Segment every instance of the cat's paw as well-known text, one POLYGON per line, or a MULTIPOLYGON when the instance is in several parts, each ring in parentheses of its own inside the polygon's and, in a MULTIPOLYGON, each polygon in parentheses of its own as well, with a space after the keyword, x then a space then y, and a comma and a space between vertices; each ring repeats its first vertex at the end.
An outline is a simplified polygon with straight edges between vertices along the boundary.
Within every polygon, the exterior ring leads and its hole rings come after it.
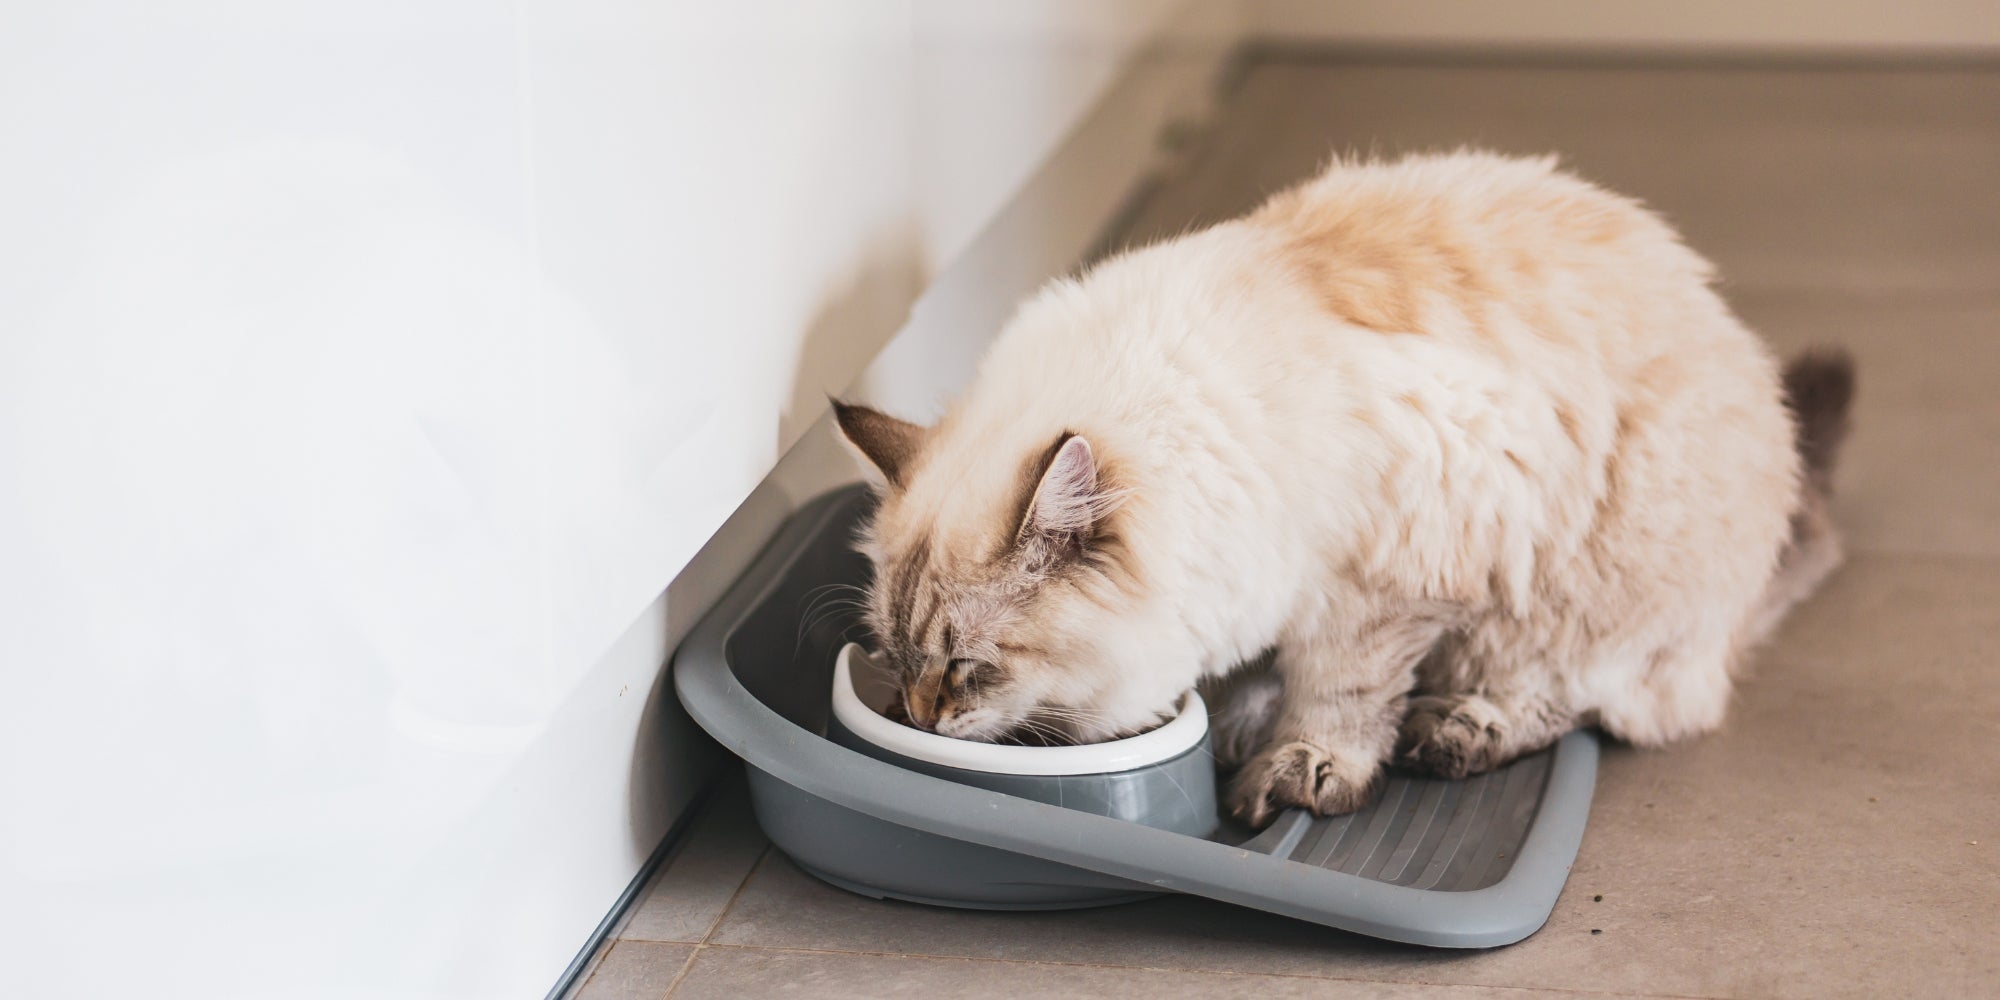
POLYGON ((1279 810, 1302 806, 1321 816, 1351 812, 1371 802, 1380 784, 1381 762, 1333 752, 1308 741, 1291 741, 1267 747, 1244 765, 1232 781, 1228 807, 1239 820, 1253 827, 1264 827, 1279 810))
POLYGON ((1453 781, 1492 769, 1505 761, 1507 743, 1493 712, 1486 710, 1485 699, 1425 696, 1412 699, 1399 733, 1397 753, 1399 762, 1453 781))

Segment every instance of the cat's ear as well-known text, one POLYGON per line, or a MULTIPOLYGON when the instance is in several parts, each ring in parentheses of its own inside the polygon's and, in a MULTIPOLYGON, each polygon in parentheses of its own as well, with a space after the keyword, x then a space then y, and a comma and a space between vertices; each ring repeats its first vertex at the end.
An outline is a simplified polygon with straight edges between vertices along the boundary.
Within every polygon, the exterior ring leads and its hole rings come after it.
POLYGON ((1099 521, 1109 510, 1111 499, 1102 486, 1098 461, 1088 441, 1080 435, 1066 434, 1055 446, 1031 496, 1020 527, 1020 539, 1035 546, 1045 555, 1059 555, 1079 550, 1099 521))
POLYGON ((894 488, 905 487, 915 459, 928 435, 926 428, 900 420, 868 407, 832 400, 837 423, 846 442, 894 488))

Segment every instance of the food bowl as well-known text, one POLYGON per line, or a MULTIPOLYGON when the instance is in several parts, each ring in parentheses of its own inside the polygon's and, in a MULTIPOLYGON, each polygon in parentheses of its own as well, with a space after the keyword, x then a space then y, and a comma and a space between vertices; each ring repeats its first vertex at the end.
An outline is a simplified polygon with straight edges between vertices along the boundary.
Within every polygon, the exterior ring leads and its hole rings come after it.
POLYGON ((897 693, 885 670, 875 665, 865 647, 850 642, 839 651, 834 671, 828 738, 843 747, 901 767, 954 782, 1194 836, 1209 837, 1218 825, 1215 767, 1208 746, 1208 715, 1200 696, 1190 690, 1172 719, 1143 733, 1100 743, 1064 746, 1023 746, 967 741, 920 730, 886 718, 881 711, 897 693))

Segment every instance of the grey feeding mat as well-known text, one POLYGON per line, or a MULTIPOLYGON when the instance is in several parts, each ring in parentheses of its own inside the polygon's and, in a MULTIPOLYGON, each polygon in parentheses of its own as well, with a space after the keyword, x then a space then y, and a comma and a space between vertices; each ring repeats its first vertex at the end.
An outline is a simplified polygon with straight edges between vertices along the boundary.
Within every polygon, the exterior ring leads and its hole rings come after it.
POLYGON ((1375 805, 1354 814, 1323 819, 1292 811, 1256 835, 1226 822, 1209 838, 1163 830, 955 782, 873 758, 826 740, 834 654, 848 638, 866 638, 854 613, 824 610, 835 587, 866 585, 871 568, 849 543, 870 502, 865 490, 852 488, 825 495, 798 512, 679 649, 673 665, 676 688, 692 717, 749 765, 754 809, 768 837, 803 867, 827 881, 866 895, 978 908, 1025 909, 1101 905, 1163 892, 1194 894, 1391 940, 1441 947, 1489 948, 1522 940, 1545 923, 1567 877, 1587 819, 1597 760, 1596 737, 1582 732, 1490 774, 1455 782, 1394 773, 1375 805))

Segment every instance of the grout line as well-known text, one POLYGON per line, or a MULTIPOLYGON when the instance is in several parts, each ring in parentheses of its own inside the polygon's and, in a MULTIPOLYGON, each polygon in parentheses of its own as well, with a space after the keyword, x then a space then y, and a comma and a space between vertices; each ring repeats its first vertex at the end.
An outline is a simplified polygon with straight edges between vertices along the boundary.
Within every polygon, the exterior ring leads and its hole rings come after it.
POLYGON ((563 1000, 571 1000, 580 995, 594 975, 615 943, 615 939, 608 939, 595 950, 588 961, 577 973, 569 989, 564 993, 563 1000))
POLYGON ((717 773, 710 775, 666 831, 574 958, 545 996, 545 1000, 569 1000, 577 995, 618 940, 649 889, 684 848, 725 778, 717 773))
POLYGON ((661 1000, 667 1000, 672 997, 691 970, 704 945, 696 944, 691 950, 688 956, 665 992, 661 997, 661 1000))
POLYGON ((718 950, 961 962, 1060 968, 1097 969, 1107 971, 1144 971, 1168 974, 1193 974, 1240 977, 1271 977, 1316 982, 1339 982, 1375 985, 1404 985, 1424 987, 1447 987, 1622 997, 1634 1000, 1727 1000, 1719 997, 1691 994, 1615 992, 1595 988, 1472 983, 1436 980, 1400 980, 1338 976, 1304 973, 1270 972, 1182 967, 1133 965, 1093 962, 1020 959, 998 957, 780 946, 711 943, 701 946, 718 950))
MULTIPOLYGON (((621 925, 615 939, 690 945, 700 945, 712 933, 722 916, 726 914, 728 902, 734 902, 735 892, 740 892, 743 884, 762 861, 765 853, 770 849, 770 843, 752 823, 751 829, 757 833, 757 838, 764 841, 739 879, 738 886, 733 889, 731 897, 716 917, 712 918, 710 926, 699 935, 677 930, 678 936, 666 937, 631 937, 626 934, 626 925, 621 925)), ((647 894, 672 874, 671 868, 663 866, 646 888, 647 894)), ((693 841, 702 834, 716 832, 716 828, 703 827, 699 822, 697 828, 690 837, 687 850, 693 850, 693 841)), ((705 844, 703 849, 717 852, 717 844, 705 844)), ((718 798, 728 793, 726 788, 718 793, 718 798)), ((703 816, 702 823, 708 823, 708 816, 703 816)), ((719 802, 715 805, 726 806, 727 802, 719 802)), ((634 914, 640 908, 634 906, 634 914)), ((743 805, 748 810, 747 802, 743 805)))
POLYGON ((706 946, 724 922, 750 881, 761 868, 771 852, 772 846, 768 842, 749 868, 728 900, 711 924, 710 927, 696 947, 706 946))
MULTIPOLYGON (((696 942, 688 957, 670 985, 663 999, 672 997, 692 969, 696 959, 705 948, 710 947, 710 940, 725 920, 750 880, 761 867, 773 847, 768 842, 746 872, 736 888, 700 941, 696 942)), ((714 945, 714 947, 729 947, 725 945, 714 945)))

